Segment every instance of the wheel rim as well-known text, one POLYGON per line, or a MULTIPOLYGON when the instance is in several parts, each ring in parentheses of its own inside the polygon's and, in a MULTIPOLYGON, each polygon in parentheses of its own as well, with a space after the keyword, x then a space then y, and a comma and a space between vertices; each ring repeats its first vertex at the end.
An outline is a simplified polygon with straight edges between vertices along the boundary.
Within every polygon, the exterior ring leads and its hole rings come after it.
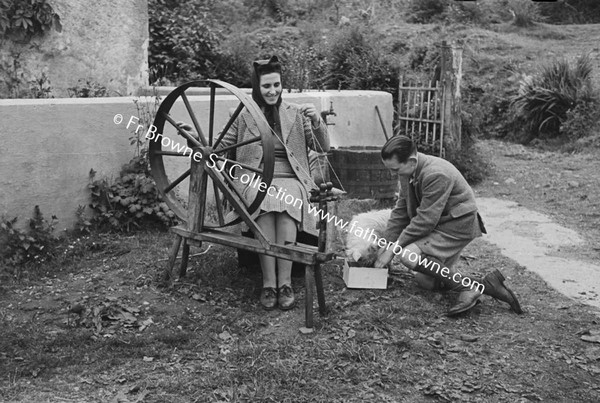
MULTIPOLYGON (((204 146, 216 147, 221 143, 222 135, 215 139, 215 114, 218 110, 216 103, 217 89, 222 88, 226 94, 235 96, 238 102, 235 112, 230 116, 223 128, 227 130, 245 108, 257 124, 260 136, 222 149, 228 152, 255 142, 260 142, 263 154, 263 165, 261 169, 241 164, 245 168, 255 172, 266 185, 265 190, 269 187, 273 178, 274 155, 274 141, 272 131, 258 105, 244 92, 232 85, 218 80, 191 81, 176 88, 163 100, 156 114, 153 124, 155 128, 155 138, 149 142, 149 157, 152 175, 164 200, 178 218, 184 222, 188 221, 187 206, 185 200, 190 172, 190 148, 204 146), (185 91, 192 87, 205 87, 210 86, 210 98, 208 108, 201 111, 193 109, 185 91), (177 120, 184 120, 192 125, 199 137, 195 138, 185 131, 174 126, 177 120), (177 118, 186 114, 190 120, 177 118)), ((231 197, 236 198, 251 216, 258 210, 267 192, 257 192, 254 200, 245 200, 234 186, 234 181, 226 174, 227 168, 220 174, 213 170, 216 175, 209 175, 207 171, 212 169, 205 165, 204 175, 209 176, 202 191, 206 194, 205 207, 204 228, 219 228, 241 223, 240 212, 233 208, 238 216, 226 215, 232 210, 227 206, 235 206, 231 197), (226 187, 233 190, 233 196, 222 190, 226 187), (212 196, 208 191, 208 182, 212 182, 212 196)), ((216 159, 223 165, 227 155, 218 150, 216 159)), ((201 159, 206 164, 208 160, 201 159)))

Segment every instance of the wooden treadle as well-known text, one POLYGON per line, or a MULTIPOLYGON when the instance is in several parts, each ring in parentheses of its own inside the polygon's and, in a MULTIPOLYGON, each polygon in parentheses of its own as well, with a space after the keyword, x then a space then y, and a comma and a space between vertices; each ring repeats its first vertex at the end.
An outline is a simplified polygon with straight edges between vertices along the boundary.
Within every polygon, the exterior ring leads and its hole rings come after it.
POLYGON ((185 238, 205 242, 209 242, 221 244, 228 246, 251 251, 258 253, 294 261, 303 264, 312 265, 334 259, 335 254, 318 252, 317 248, 313 246, 299 243, 293 243, 282 245, 272 244, 269 249, 264 248, 262 244, 257 240, 253 238, 242 237, 242 236, 221 231, 204 229, 202 232, 193 232, 181 227, 172 227, 172 232, 185 238))

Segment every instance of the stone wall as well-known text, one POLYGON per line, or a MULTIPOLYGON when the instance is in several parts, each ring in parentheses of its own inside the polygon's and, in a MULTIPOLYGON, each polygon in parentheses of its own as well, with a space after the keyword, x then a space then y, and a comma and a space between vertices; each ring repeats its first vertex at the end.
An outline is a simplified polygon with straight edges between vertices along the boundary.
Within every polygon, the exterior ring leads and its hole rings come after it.
POLYGON ((50 0, 51 5, 60 17, 62 24, 61 32, 52 30, 41 37, 32 39, 30 43, 20 44, 7 39, 0 41, 0 98, 16 97, 10 91, 5 82, 6 75, 16 75, 20 77, 19 97, 28 98, 31 80, 41 79, 43 72, 48 78, 52 97, 69 97, 68 88, 77 85, 79 79, 88 79, 108 88, 110 96, 129 95, 136 94, 139 88, 147 84, 148 40, 149 42, 147 0, 106 0, 90 1, 68 0, 50 0), (16 60, 18 68, 14 68, 16 60))

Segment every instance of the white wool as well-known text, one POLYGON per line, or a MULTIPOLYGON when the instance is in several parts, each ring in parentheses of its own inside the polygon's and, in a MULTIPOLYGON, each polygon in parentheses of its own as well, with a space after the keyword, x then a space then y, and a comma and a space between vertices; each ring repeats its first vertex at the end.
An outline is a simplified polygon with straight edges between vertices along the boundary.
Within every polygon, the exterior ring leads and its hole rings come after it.
POLYGON ((355 215, 351 220, 346 228, 346 256, 356 261, 360 259, 369 260, 375 260, 377 251, 379 248, 376 243, 377 239, 383 237, 391 214, 391 209, 385 209, 383 210, 375 210, 355 215), (367 239, 372 229, 377 238, 367 239), (359 227, 363 229, 362 236, 357 236, 356 231, 360 234, 359 227), (354 229, 350 230, 354 221, 355 223, 354 229))

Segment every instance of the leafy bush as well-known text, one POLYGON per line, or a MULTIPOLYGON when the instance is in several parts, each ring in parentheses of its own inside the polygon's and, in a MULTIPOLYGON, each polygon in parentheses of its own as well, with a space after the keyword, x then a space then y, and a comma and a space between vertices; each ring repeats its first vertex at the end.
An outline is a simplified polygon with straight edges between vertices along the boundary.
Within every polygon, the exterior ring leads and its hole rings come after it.
POLYGON ((600 134, 600 101, 596 98, 588 98, 580 102, 573 108, 567 111, 565 120, 561 123, 560 130, 561 134, 574 141, 586 137, 592 136, 596 134, 600 134))
POLYGON ((474 184, 478 183, 485 179, 491 172, 491 165, 487 159, 480 153, 476 145, 476 140, 477 136, 473 124, 473 116, 467 112, 463 111, 461 117, 461 148, 452 155, 448 155, 448 160, 455 165, 469 183, 474 184))
POLYGON ((192 79, 211 78, 215 76, 214 60, 217 56, 217 49, 220 38, 217 32, 210 25, 210 14, 208 9, 201 3, 191 0, 178 1, 174 0, 150 0, 148 4, 149 10, 149 30, 150 34, 149 55, 149 67, 154 74, 153 78, 157 81, 165 78, 178 84, 192 79), (161 71, 165 76, 158 76, 161 71))
POLYGON ((265 13, 276 20, 279 21, 283 20, 285 15, 287 12, 287 0, 244 0, 244 4, 248 9, 250 13, 251 18, 259 18, 265 13))
POLYGON ((543 68, 541 74, 535 77, 521 81, 521 85, 518 95, 512 99, 512 105, 516 112, 517 117, 522 119, 526 123, 528 134, 528 140, 538 137, 557 137, 560 133, 561 123, 567 119, 567 113, 570 109, 574 108, 581 102, 590 98, 592 92, 590 79, 592 68, 592 62, 589 56, 585 55, 577 59, 573 68, 566 60, 560 60, 547 67, 543 68))
POLYGON ((30 0, 26 1, 20 0, 0 0, 0 37, 11 36, 27 41, 33 36, 40 35, 53 28, 60 32, 62 28, 59 15, 54 10, 50 3, 46 0, 30 0))
POLYGON ((407 56, 408 61, 407 66, 411 71, 420 72, 433 73, 436 67, 440 65, 441 56, 440 47, 432 44, 425 45, 417 45, 410 49, 407 56))
POLYGON ((507 7, 513 16, 512 23, 517 26, 521 27, 525 27, 533 25, 533 23, 540 20, 541 16, 538 4, 533 2, 529 0, 508 0, 507 7))
POLYGON ((252 61, 255 60, 259 52, 259 48, 257 44, 246 35, 232 35, 222 46, 223 51, 216 57, 215 64, 216 71, 219 79, 239 87, 249 88, 252 85, 250 81, 252 61))
POLYGON ((374 39, 368 37, 373 33, 360 26, 354 26, 342 30, 332 42, 328 51, 328 62, 327 73, 324 78, 324 83, 327 88, 337 89, 374 90, 381 90, 396 93, 398 84, 398 72, 392 61, 386 57, 382 51, 373 45, 374 39))
POLYGON ((89 186, 92 200, 90 206, 97 214, 91 221, 94 228, 103 231, 123 231, 128 232, 135 229, 147 229, 151 228, 166 229, 174 223, 175 215, 162 200, 154 181, 147 173, 145 156, 135 157, 126 167, 125 165, 118 178, 111 182, 106 179, 95 180, 95 172, 91 170, 90 175, 91 182, 89 186))
POLYGON ((70 97, 86 98, 97 97, 104 97, 108 96, 108 92, 107 88, 99 83, 88 78, 89 79, 79 79, 76 85, 67 89, 70 97))
POLYGON ((450 3, 443 13, 445 20, 455 23, 465 23, 484 24, 493 16, 489 7, 480 0, 475 2, 458 2, 454 1, 450 3))
POLYGON ((443 0, 411 0, 408 6, 407 18, 408 22, 425 23, 440 22, 440 21, 456 23, 471 23, 484 25, 491 21, 509 21, 518 26, 529 26, 543 18, 538 5, 530 0, 479 0, 475 2, 466 2, 443 0))
POLYGON ((16 217, 10 220, 3 220, 0 224, 0 245, 4 245, 0 257, 0 262, 4 264, 17 265, 32 261, 39 263, 53 257, 54 247, 58 243, 58 238, 54 233, 54 228, 57 222, 57 218, 53 215, 50 222, 46 220, 40 210, 39 206, 36 205, 34 209, 34 216, 29 220, 28 227, 28 231, 22 230, 15 227, 17 221, 16 217))
POLYGON ((554 24, 575 24, 600 23, 600 2, 596 0, 565 0, 557 2, 546 2, 539 5, 541 14, 546 18, 549 23, 554 24))
POLYGON ((408 6, 408 21, 418 23, 428 23, 438 19, 442 19, 443 14, 445 13, 449 5, 449 0, 411 0, 408 6))
POLYGON ((53 98, 52 94, 52 89, 50 83, 50 81, 45 72, 42 72, 42 75, 38 78, 33 79, 35 80, 30 81, 31 86, 30 91, 32 98, 53 98))
POLYGON ((130 144, 135 146, 135 155, 127 164, 123 165, 119 177, 110 182, 107 178, 95 179, 95 171, 90 170, 90 183, 88 187, 91 192, 91 207, 95 214, 94 218, 88 219, 80 208, 77 213, 78 217, 77 227, 84 232, 94 229, 102 231, 123 231, 127 232, 137 229, 155 229, 164 230, 173 225, 175 221, 175 215, 163 201, 154 180, 150 174, 148 151, 144 136, 153 121, 159 106, 160 100, 154 87, 154 95, 153 102, 142 102, 138 99, 134 100, 140 124, 144 129, 136 128, 130 140, 130 144))

